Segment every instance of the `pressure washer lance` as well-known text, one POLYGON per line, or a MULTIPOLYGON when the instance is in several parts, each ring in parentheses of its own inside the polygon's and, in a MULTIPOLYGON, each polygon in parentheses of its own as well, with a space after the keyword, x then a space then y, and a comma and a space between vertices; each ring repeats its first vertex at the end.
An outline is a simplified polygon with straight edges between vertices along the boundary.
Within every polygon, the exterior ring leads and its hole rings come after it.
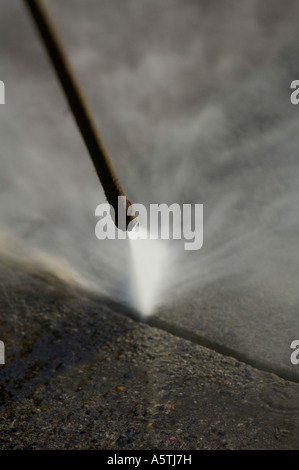
MULTIPOLYGON (((41 0, 24 0, 29 10, 37 28, 42 38, 52 63, 55 69, 69 104, 86 145, 108 201, 115 211, 115 218, 114 223, 119 229, 127 230, 129 223, 136 219, 136 214, 131 206, 130 210, 131 215, 127 215, 127 210, 131 205, 130 201, 126 199, 125 195, 114 168, 100 136, 90 110, 84 97, 54 25, 41 0), (118 201, 122 201, 124 207, 120 206, 122 210, 126 210, 125 227, 118 226, 118 201), (122 196, 121 200, 118 196, 122 196)), ((134 223, 130 224, 131 228, 134 223)))

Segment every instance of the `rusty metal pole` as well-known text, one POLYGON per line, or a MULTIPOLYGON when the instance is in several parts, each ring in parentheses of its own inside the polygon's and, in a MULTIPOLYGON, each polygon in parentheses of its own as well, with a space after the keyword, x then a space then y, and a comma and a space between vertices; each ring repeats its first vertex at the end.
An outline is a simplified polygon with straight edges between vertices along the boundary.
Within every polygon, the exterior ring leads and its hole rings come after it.
MULTIPOLYGON (((107 151, 103 143, 90 110, 81 90, 56 29, 42 1, 40 0, 24 0, 29 10, 43 41, 63 89, 82 136, 84 140, 108 201, 115 211, 115 223, 117 226, 118 216, 118 196, 126 197, 120 183, 107 151)), ((135 214, 126 217, 126 230, 128 225, 136 217, 135 214)), ((126 210, 131 205, 130 201, 126 200, 126 210)))

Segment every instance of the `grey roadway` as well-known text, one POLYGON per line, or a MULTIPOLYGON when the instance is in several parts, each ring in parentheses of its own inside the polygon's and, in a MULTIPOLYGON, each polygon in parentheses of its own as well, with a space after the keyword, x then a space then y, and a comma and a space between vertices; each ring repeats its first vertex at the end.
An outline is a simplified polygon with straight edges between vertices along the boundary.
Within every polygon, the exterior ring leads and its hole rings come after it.
POLYGON ((65 282, 60 278, 25 260, 21 263, 10 257, 1 259, 0 281, 1 319, 1 335, 6 345, 6 364, 0 366, 0 449, 155 449, 168 450, 209 449, 298 449, 299 416, 297 405, 299 385, 255 368, 162 330, 129 318, 119 307, 65 282))

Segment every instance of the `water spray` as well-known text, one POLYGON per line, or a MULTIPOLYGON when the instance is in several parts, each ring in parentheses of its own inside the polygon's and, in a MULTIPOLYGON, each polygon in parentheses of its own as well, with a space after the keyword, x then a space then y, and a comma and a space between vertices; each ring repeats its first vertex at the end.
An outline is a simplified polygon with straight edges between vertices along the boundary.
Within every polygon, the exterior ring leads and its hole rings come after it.
MULTIPOLYGON (((24 0, 40 34, 57 75, 77 124, 85 143, 103 188, 109 204, 114 210, 110 211, 114 216, 113 220, 117 228, 128 231, 136 224, 137 218, 134 208, 126 197, 95 123, 90 110, 79 85, 58 34, 50 16, 41 0, 24 0), (125 217, 120 216, 125 213, 125 217), (122 201, 122 205, 118 204, 122 201)), ((145 317, 152 313, 157 304, 158 292, 158 287, 161 281, 162 269, 161 265, 165 264, 166 250, 158 241, 145 242, 134 240, 133 234, 129 238, 132 265, 131 278, 131 289, 134 294, 134 301, 139 312, 145 317)))

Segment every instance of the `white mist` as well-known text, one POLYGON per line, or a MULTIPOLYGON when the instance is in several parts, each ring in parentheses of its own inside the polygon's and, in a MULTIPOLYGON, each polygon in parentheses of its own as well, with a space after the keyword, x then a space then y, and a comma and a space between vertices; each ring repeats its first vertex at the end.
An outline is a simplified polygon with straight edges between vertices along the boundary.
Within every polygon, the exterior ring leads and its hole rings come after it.
POLYGON ((140 313, 144 319, 154 313, 156 307, 161 303, 165 280, 169 276, 170 261, 171 259, 169 242, 164 240, 155 240, 151 239, 145 229, 139 228, 141 238, 135 238, 135 227, 129 234, 129 241, 131 256, 130 280, 132 299, 132 303, 136 310, 140 313))

